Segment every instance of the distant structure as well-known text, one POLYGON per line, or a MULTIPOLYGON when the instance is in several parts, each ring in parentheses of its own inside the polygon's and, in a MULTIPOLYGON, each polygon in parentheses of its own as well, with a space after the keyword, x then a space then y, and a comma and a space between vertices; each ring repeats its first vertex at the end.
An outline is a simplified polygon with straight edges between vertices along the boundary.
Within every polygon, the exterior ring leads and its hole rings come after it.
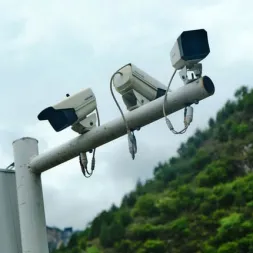
POLYGON ((73 233, 73 231, 72 227, 66 227, 68 228, 64 228, 63 234, 63 238, 62 238, 64 246, 67 246, 73 233))
POLYGON ((60 230, 59 228, 53 227, 47 227, 47 232, 49 251, 51 252, 56 249, 58 249, 62 246, 67 246, 73 233, 73 228, 71 227, 64 228, 64 230, 60 230))
POLYGON ((51 252, 56 249, 57 249, 60 241, 61 241, 61 237, 62 231, 60 229, 56 228, 47 227, 47 234, 49 250, 51 252))

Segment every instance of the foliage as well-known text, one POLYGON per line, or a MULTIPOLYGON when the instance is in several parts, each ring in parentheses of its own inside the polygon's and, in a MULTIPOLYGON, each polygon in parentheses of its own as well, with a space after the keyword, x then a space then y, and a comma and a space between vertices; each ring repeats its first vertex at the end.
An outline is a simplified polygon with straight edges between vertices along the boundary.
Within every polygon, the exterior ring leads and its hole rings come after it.
POLYGON ((148 217, 153 216, 157 214, 157 208, 155 204, 156 198, 156 196, 151 194, 146 194, 144 195, 139 197, 136 203, 132 212, 133 216, 139 216, 148 217))
POLYGON ((93 246, 92 247, 88 247, 86 250, 86 253, 100 253, 100 251, 97 247, 93 246))
POLYGON ((60 249, 56 253, 80 253, 84 251, 90 253, 108 252, 133 253, 161 253, 165 252, 178 253, 192 252, 197 253, 230 253, 253 252, 253 144, 253 119, 252 115, 253 107, 253 91, 244 86, 235 92, 235 101, 229 100, 208 123, 208 128, 203 130, 197 129, 194 135, 185 142, 181 144, 177 151, 177 156, 172 157, 166 162, 158 164, 154 169, 154 177, 144 182, 138 181, 134 190, 123 197, 121 204, 117 207, 113 205, 109 210, 103 211, 99 214, 95 218, 83 232, 73 235, 68 247, 60 249))
POLYGON ((164 253, 166 248, 165 242, 160 240, 147 240, 143 245, 143 247, 138 250, 137 253, 164 253))

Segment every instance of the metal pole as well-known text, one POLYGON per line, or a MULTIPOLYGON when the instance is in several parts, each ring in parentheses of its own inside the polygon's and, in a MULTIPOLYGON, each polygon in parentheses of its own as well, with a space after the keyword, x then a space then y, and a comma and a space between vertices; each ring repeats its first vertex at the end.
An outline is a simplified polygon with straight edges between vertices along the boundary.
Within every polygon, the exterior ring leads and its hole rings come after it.
POLYGON ((13 142, 14 160, 15 164, 16 178, 17 191, 20 226, 21 237, 22 251, 24 253, 49 253, 47 238, 46 225, 41 180, 40 174, 35 174, 28 169, 28 165, 32 157, 37 156, 38 154, 38 141, 35 139, 26 137, 17 140, 13 142))
MULTIPOLYGON (((41 173, 51 168, 67 161, 77 156, 82 152, 86 152, 118 138, 126 133, 126 128, 124 122, 121 117, 99 127, 95 128, 88 132, 71 140, 66 143, 59 146, 32 159, 30 166, 31 170, 36 173, 41 173)), ((203 81, 196 81, 183 86, 175 91, 168 93, 166 107, 167 114, 173 113, 183 108, 187 105, 192 104, 213 95, 215 89, 212 81, 204 83, 203 81)), ((161 97, 128 113, 125 116, 130 128, 135 129, 149 124, 163 117, 163 113, 162 110, 164 97, 161 97)))
POLYGON ((0 168, 0 252, 7 253, 21 253, 21 243, 20 228, 18 210, 18 206, 15 175, 15 170, 5 170, 7 169, 1 170, 0 168))

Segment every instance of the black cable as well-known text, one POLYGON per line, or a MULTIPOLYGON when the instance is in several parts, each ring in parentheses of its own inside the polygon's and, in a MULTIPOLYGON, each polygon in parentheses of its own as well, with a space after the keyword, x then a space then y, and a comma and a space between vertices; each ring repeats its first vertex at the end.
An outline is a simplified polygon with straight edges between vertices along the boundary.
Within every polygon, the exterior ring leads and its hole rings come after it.
MULTIPOLYGON (((128 137, 129 151, 134 161, 135 155, 137 152, 137 142, 133 131, 130 130, 128 123, 120 106, 114 94, 113 89, 113 80, 116 74, 124 75, 120 72, 120 69, 113 74, 110 80, 110 90, 113 98, 122 116, 123 120, 125 124, 128 137)), ((121 69, 128 65, 130 64, 127 64, 122 67, 121 68, 121 69)))
POLYGON ((123 75, 120 71, 119 73, 119 70, 115 72, 112 76, 110 82, 110 90, 113 98, 121 114, 125 124, 128 135, 131 132, 125 117, 123 112, 114 94, 113 89, 113 79, 117 73, 118 74, 123 75))
MULTIPOLYGON (((95 168, 95 157, 96 149, 93 149, 93 151, 91 163, 91 170, 89 173, 88 168, 88 161, 86 153, 81 153, 79 156, 79 161, 82 173, 87 178, 91 177, 95 168)), ((97 118, 98 122, 98 126, 100 126, 100 118, 99 113, 97 107, 96 109, 97 118)))
MULTIPOLYGON (((171 131, 172 133, 177 134, 181 134, 185 133, 188 127, 188 125, 184 125, 186 126, 180 131, 176 131, 173 126, 171 122, 167 116, 166 113, 165 109, 165 105, 167 101, 167 95, 172 82, 175 75, 177 71, 176 69, 175 69, 170 79, 164 96, 163 111, 164 117, 167 125, 171 131)), ((186 113, 186 107, 184 113, 185 115, 186 113)))
POLYGON ((7 165, 6 170, 10 170, 14 168, 15 165, 14 162, 12 163, 8 166, 7 165))

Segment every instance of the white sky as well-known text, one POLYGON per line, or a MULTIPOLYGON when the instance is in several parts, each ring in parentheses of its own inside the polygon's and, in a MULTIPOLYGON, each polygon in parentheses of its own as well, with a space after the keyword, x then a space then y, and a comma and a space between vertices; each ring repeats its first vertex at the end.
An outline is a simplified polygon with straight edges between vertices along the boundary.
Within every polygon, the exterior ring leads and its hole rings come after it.
MULTIPOLYGON (((135 161, 131 160, 128 150, 126 136, 97 149, 97 164, 94 176, 88 180, 82 176, 77 158, 42 174, 47 224, 60 227, 71 226, 80 230, 99 212, 115 203, 119 204, 123 195, 133 189, 138 178, 145 179, 151 176, 154 166, 174 155, 180 143, 193 134, 196 129, 206 127, 209 118, 214 115, 227 99, 232 97, 236 89, 243 85, 251 85, 251 77, 253 66, 253 19, 252 14, 253 2, 249 0, 209 1, 130 0, 126 1, 108 0, 78 1, 54 0, 36 1, 0 0, 0 79, 1 89, 0 112, 1 117, 0 132, 0 167, 6 166, 13 161, 12 150, 12 141, 23 136, 36 137, 40 143, 40 153, 65 142, 76 135, 68 129, 57 134, 47 122, 39 122, 36 117, 42 109, 58 102, 68 93, 72 94, 83 88, 91 87, 96 96, 102 123, 106 122, 120 116, 110 94, 109 81, 113 72, 130 61, 166 85, 173 70, 170 62, 169 53, 176 39, 182 31, 203 28, 208 32, 211 53, 203 62, 203 73, 212 78, 216 88, 215 95, 201 102, 195 109, 194 120, 188 132, 182 136, 173 136, 162 119, 136 133, 138 144, 138 154, 135 161)), ((182 111, 170 117, 177 128, 182 126, 182 111)), ((171 87, 173 90, 183 85, 177 75, 171 87)))

